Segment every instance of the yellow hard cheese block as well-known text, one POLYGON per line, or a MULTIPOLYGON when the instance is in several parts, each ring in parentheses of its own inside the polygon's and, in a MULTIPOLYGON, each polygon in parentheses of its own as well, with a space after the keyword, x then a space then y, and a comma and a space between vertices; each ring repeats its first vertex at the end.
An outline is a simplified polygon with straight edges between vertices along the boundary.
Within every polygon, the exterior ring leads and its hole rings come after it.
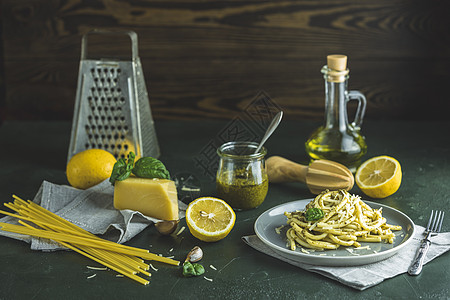
POLYGON ((140 212, 147 216, 163 220, 178 220, 178 203, 176 187, 173 181, 165 179, 150 179, 144 178, 130 177, 122 181, 116 181, 114 191, 114 207, 119 210, 128 209, 140 212))

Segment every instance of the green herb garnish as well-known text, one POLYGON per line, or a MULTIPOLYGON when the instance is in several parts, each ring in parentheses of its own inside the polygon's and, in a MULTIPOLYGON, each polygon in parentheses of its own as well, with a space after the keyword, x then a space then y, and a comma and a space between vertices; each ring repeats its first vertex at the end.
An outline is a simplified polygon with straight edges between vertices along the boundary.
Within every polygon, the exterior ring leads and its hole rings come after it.
POLYGON ((112 184, 114 184, 116 180, 122 181, 123 180, 127 178, 131 175, 134 165, 135 154, 131 151, 128 155, 128 159, 122 158, 117 161, 114 165, 113 168, 112 173, 109 180, 112 184))
POLYGON ((152 157, 143 157, 138 160, 135 164, 134 169, 133 167, 132 173, 138 177, 145 178, 153 178, 170 179, 170 175, 168 171, 162 162, 152 157))
POLYGON ((315 221, 320 219, 324 217, 324 211, 319 208, 310 208, 306 211, 305 216, 306 220, 309 221, 315 221))
POLYGON ((143 157, 136 161, 136 163, 134 162, 135 158, 135 154, 131 151, 128 155, 128 159, 122 158, 117 161, 114 165, 111 176, 109 181, 114 185, 115 181, 120 181, 124 180, 129 177, 132 173, 138 177, 145 178, 151 178, 170 179, 170 175, 168 171, 165 167, 163 163, 157 159, 150 157, 143 157))
POLYGON ((198 276, 199 276, 205 273, 204 267, 200 264, 196 263, 192 263, 188 261, 185 261, 183 265, 183 276, 187 277, 198 276))

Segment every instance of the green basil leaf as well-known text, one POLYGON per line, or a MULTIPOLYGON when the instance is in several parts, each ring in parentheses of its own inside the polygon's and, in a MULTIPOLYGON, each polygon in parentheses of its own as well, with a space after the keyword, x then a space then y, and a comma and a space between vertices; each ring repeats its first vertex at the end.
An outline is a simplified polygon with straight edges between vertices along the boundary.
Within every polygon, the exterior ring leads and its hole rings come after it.
POLYGON ((324 211, 319 208, 311 208, 307 210, 305 214, 305 217, 307 221, 314 221, 319 220, 324 217, 324 211))
POLYGON ((128 155, 128 164, 131 165, 132 168, 134 165, 135 156, 134 152, 130 151, 128 155))
POLYGON ((193 264, 189 262, 185 262, 183 265, 183 276, 188 277, 194 276, 195 270, 193 264))
POLYGON ((200 264, 196 263, 192 264, 191 262, 187 261, 183 263, 183 276, 186 277, 199 276, 205 273, 205 271, 204 267, 200 264))
POLYGON ((127 172, 132 172, 132 171, 134 167, 135 154, 131 151, 130 151, 128 155, 128 158, 126 168, 127 172))
POLYGON ((130 176, 132 172, 134 165, 135 154, 131 151, 128 155, 128 159, 122 158, 120 159, 114 164, 112 172, 109 180, 113 186, 116 180, 120 181, 124 180, 130 176))
POLYGON ((204 268, 201 264, 195 263, 193 265, 195 272, 195 276, 199 276, 205 273, 205 269, 204 268))
MULTIPOLYGON (((114 184, 116 180, 120 177, 123 177, 126 172, 126 160, 123 158, 121 158, 114 164, 112 172, 109 181, 112 183, 110 184, 114 184)), ((123 180, 124 179, 120 179, 118 180, 123 180)))
POLYGON ((135 164, 132 173, 138 177, 145 178, 151 178, 170 179, 170 175, 168 171, 162 162, 155 158, 151 157, 141 157, 135 164))

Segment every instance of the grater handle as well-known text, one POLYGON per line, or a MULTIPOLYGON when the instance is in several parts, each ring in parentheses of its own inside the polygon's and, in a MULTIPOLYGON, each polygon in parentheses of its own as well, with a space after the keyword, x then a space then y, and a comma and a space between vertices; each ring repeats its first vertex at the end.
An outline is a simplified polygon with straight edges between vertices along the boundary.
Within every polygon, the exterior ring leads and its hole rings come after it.
POLYGON ((133 31, 113 31, 101 29, 95 29, 91 31, 82 36, 81 53, 81 60, 85 60, 87 57, 88 52, 87 50, 88 40, 88 36, 91 35, 122 35, 124 34, 129 36, 131 40, 132 54, 132 60, 135 61, 138 59, 138 39, 137 34, 133 31))

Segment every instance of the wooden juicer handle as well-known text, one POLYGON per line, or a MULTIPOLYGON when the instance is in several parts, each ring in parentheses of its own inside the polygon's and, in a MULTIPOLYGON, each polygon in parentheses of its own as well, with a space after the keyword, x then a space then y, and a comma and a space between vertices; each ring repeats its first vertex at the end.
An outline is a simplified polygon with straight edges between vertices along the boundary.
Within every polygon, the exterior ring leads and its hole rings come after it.
POLYGON ((310 190, 313 194, 318 194, 327 189, 330 190, 337 190, 341 189, 350 190, 354 184, 354 178, 352 173, 348 168, 341 164, 327 160, 315 160, 308 166, 302 165, 291 161, 285 158, 278 156, 274 156, 267 159, 266 166, 269 181, 273 183, 292 182, 305 182, 310 190))

